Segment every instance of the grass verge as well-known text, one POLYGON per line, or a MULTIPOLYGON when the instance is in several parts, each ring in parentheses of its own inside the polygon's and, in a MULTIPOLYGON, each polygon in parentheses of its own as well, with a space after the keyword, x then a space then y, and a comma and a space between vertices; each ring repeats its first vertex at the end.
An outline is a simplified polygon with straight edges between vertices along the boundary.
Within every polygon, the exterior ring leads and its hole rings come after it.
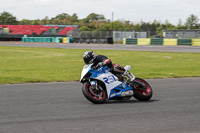
MULTIPOLYGON (((79 80, 81 71, 84 64, 82 57, 83 54, 86 50, 50 48, 41 48, 19 47, 12 47, 0 46, 0 84, 11 83, 27 83, 44 82, 75 81, 79 80)), ((164 78, 187 77, 200 77, 200 53, 178 53, 156 52, 144 52, 128 51, 106 50, 93 50, 97 55, 100 54, 106 55, 108 57, 114 62, 124 66, 128 64, 132 66, 131 72, 137 77, 144 78, 164 78)))

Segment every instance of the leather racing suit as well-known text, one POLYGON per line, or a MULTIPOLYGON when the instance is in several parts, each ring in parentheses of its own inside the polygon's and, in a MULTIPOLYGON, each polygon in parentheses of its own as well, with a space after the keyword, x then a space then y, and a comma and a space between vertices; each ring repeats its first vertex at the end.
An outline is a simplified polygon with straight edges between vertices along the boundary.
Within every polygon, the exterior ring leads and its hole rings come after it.
POLYGON ((112 70, 110 71, 114 74, 124 74, 125 70, 126 71, 123 66, 121 66, 118 64, 111 63, 113 62, 110 60, 110 59, 103 55, 97 55, 94 60, 93 65, 93 66, 97 66, 101 67, 102 66, 106 66, 112 70))

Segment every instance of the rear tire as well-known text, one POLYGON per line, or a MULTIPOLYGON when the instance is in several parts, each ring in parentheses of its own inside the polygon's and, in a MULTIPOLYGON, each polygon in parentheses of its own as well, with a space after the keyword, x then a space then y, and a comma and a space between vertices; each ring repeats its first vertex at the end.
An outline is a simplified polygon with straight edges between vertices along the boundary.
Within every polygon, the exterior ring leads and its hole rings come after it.
POLYGON ((102 92, 97 92, 94 90, 90 89, 90 85, 91 86, 89 82, 85 82, 83 85, 82 90, 83 95, 91 102, 97 104, 101 104, 105 102, 106 100, 106 94, 105 90, 101 91, 102 92), (99 95, 99 97, 97 96, 95 95, 99 95))
POLYGON ((134 89, 134 93, 133 97, 140 101, 146 101, 150 100, 153 94, 152 88, 151 87, 145 80, 140 78, 136 78, 135 80, 141 82, 145 84, 147 88, 146 90, 140 90, 139 88, 137 89, 138 88, 134 89))

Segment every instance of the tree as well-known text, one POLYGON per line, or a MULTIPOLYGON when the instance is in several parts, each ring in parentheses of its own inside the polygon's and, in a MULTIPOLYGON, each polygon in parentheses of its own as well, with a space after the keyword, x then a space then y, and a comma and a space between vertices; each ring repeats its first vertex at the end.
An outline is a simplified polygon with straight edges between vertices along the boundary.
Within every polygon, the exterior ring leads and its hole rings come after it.
POLYGON ((163 29, 164 29, 163 25, 159 25, 161 26, 157 27, 157 31, 156 29, 157 35, 159 35, 161 37, 163 37, 163 29))
POLYGON ((79 22, 78 19, 78 18, 77 14, 72 14, 74 15, 70 16, 69 21, 70 19, 70 24, 74 24, 79 22))
POLYGON ((41 20, 42 22, 41 23, 42 25, 46 25, 49 24, 49 19, 47 15, 45 18, 41 20))
POLYGON ((108 22, 103 22, 105 23, 101 23, 99 26, 99 30, 101 31, 105 31, 107 30, 111 31, 112 29, 112 23, 108 22))
POLYGON ((141 30, 141 28, 140 24, 136 24, 135 26, 134 24, 134 30, 137 31, 141 30))
POLYGON ((104 16, 99 14, 92 13, 90 14, 83 20, 87 23, 95 21, 99 21, 102 20, 100 21, 105 20, 105 17, 104 16))
POLYGON ((19 22, 21 25, 30 25, 31 24, 31 20, 24 19, 19 22))
POLYGON ((17 17, 14 17, 11 13, 7 12, 4 11, 4 12, 0 14, 0 24, 18 24, 18 22, 16 18, 17 17))
POLYGON ((180 18, 178 24, 176 27, 177 30, 186 29, 187 29, 187 27, 183 25, 182 20, 180 18))
POLYGON ((31 23, 31 25, 39 25, 39 20, 33 20, 31 23))
POLYGON ((175 26, 171 24, 168 20, 165 20, 165 27, 167 30, 171 30, 175 29, 175 26))
POLYGON ((124 30, 123 27, 122 23, 119 21, 114 21, 112 25, 113 25, 113 30, 120 31, 124 30))
POLYGON ((59 14, 54 18, 52 19, 60 20, 58 19, 63 20, 70 17, 69 16, 67 13, 61 13, 63 14, 59 14))
POLYGON ((190 18, 189 16, 186 20, 185 26, 188 28, 186 29, 195 29, 199 27, 198 22, 199 21, 198 17, 192 14, 191 13, 190 18))
POLYGON ((81 31, 90 31, 92 29, 88 28, 90 27, 84 26, 78 29, 81 31))

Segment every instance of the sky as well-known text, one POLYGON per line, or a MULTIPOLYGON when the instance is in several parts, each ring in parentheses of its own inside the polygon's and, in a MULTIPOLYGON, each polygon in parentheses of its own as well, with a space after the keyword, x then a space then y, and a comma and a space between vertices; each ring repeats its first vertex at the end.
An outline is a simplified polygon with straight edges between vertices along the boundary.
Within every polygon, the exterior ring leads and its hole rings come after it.
POLYGON ((188 17, 192 14, 196 15, 200 20, 200 0, 0 0, 0 14, 4 11, 9 12, 19 20, 26 19, 34 20, 35 19, 42 19, 47 16, 50 18, 54 17, 59 14, 64 13, 71 15, 75 13, 78 15, 79 19, 85 18, 91 13, 101 14, 105 16, 106 19, 112 20, 112 11, 114 15, 114 20, 123 20, 130 21, 134 23, 138 23, 142 21, 147 22, 152 22, 155 20, 159 21, 163 23, 167 20, 171 23, 177 25, 180 18, 184 24, 188 17))

